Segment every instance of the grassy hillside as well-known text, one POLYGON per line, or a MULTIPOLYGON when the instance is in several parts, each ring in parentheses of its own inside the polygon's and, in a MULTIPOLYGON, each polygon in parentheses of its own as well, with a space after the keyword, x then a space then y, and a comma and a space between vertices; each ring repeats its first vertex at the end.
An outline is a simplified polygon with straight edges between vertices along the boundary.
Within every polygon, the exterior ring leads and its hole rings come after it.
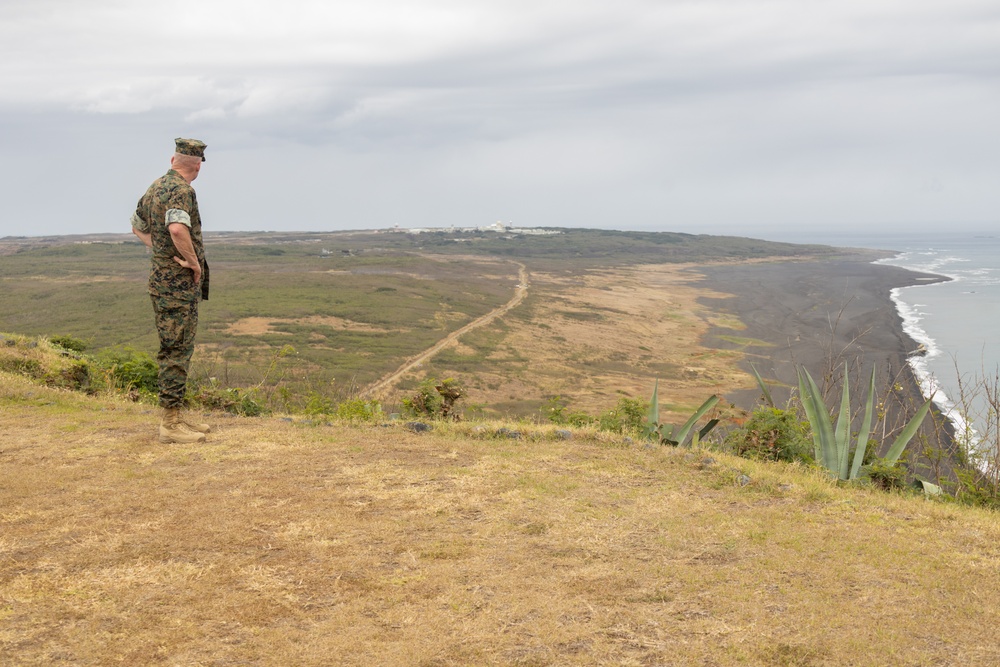
POLYGON ((997 514, 918 498, 838 487, 821 474, 799 466, 757 463, 713 453, 646 446, 604 434, 492 423, 441 425, 417 435, 400 424, 314 426, 301 421, 210 415, 218 430, 204 446, 165 446, 154 442, 155 413, 145 404, 43 387, 19 375, 0 372, 0 663, 14 665, 717 665, 1000 665, 995 629, 1000 621, 1000 521, 997 514))
MULTIPOLYGON (((278 409, 302 409, 307 399, 339 399, 362 392, 444 338, 502 306, 516 293, 524 270, 532 286, 519 306, 403 376, 384 397, 393 403, 427 376, 460 378, 470 390, 465 402, 495 416, 536 414, 554 396, 593 412, 612 407, 619 396, 648 396, 654 377, 673 378, 671 401, 683 405, 751 381, 733 368, 739 351, 705 355, 697 343, 709 326, 741 327, 700 304, 681 268, 695 262, 833 255, 833 249, 725 237, 593 230, 567 230, 555 236, 525 236, 491 233, 224 233, 207 235, 207 251, 212 270, 212 296, 202 307, 192 374, 197 384, 258 389, 269 404, 278 409)), ((145 284, 149 260, 144 247, 127 234, 86 237, 0 238, 0 331, 37 336, 68 335, 87 341, 91 351, 129 347, 152 354, 157 343, 145 284)))
MULTIPOLYGON (((361 386, 394 369, 401 360, 432 345, 450 328, 481 315, 507 299, 517 275, 501 275, 494 263, 453 258, 446 263, 405 255, 322 255, 318 243, 307 248, 221 244, 211 248, 212 296, 200 312, 198 374, 220 377, 236 386, 256 383, 275 351, 291 344, 300 362, 292 375, 309 376, 311 383, 322 388, 335 378, 361 386), (450 276, 460 276, 460 288, 452 288, 450 276)), ((87 340, 93 349, 125 345, 155 351, 156 339, 145 282, 150 262, 143 246, 132 242, 119 244, 70 244, 26 250, 5 258, 0 273, 0 329, 29 335, 64 334, 87 340)))

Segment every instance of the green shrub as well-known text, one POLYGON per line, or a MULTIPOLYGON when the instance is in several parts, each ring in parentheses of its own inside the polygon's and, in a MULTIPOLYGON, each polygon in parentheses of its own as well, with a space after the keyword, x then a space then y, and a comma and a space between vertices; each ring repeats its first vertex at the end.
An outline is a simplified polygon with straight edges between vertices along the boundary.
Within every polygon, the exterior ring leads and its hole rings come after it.
POLYGON ((237 388, 223 388, 214 386, 200 387, 193 396, 193 400, 206 408, 222 410, 236 415, 253 417, 265 414, 266 409, 257 399, 257 389, 246 390, 237 388))
POLYGON ((615 408, 600 415, 597 420, 600 430, 617 433, 642 430, 649 407, 643 400, 621 397, 615 408))
POLYGON ((976 470, 958 470, 959 485, 955 495, 958 502, 963 504, 989 508, 995 510, 1000 510, 1000 482, 976 470))
POLYGON ((315 391, 311 391, 308 395, 304 409, 305 414, 315 417, 332 415, 336 410, 335 403, 327 397, 315 391))
POLYGON ((559 425, 568 425, 579 427, 592 425, 596 420, 593 416, 581 411, 569 411, 567 402, 561 396, 555 396, 550 398, 542 409, 543 413, 550 422, 559 425))
POLYGON ((36 359, 14 357, 10 357, 3 360, 3 364, 0 364, 0 369, 17 374, 24 375, 36 379, 40 379, 44 374, 42 363, 36 359))
POLYGON ((96 368, 103 371, 109 376, 113 387, 123 391, 136 390, 141 393, 154 395, 158 393, 158 367, 154 358, 149 354, 129 347, 104 350, 95 360, 96 368))
POLYGON ((338 404, 336 408, 336 415, 337 419, 347 421, 358 421, 367 422, 380 420, 384 415, 381 404, 376 400, 367 400, 356 398, 344 401, 338 404))
POLYGON ((83 341, 69 336, 53 336, 48 339, 51 344, 70 352, 81 353, 85 351, 88 345, 83 341))
POLYGON ((725 441, 726 447, 738 455, 754 459, 776 461, 811 461, 812 442, 807 425, 800 421, 794 411, 768 407, 760 407, 754 410, 743 425, 727 435, 725 441))
POLYGON ((56 373, 46 377, 46 382, 57 386, 66 387, 76 390, 87 390, 90 384, 90 365, 86 359, 74 359, 68 364, 60 369, 56 373))
POLYGON ((454 379, 446 379, 440 382, 434 378, 428 378, 420 383, 415 394, 402 400, 404 410, 408 416, 419 418, 442 419, 454 416, 452 412, 456 401, 464 395, 464 388, 454 379))
POLYGON ((905 469, 897 463, 889 463, 883 459, 879 459, 862 469, 862 475, 876 488, 886 491, 900 491, 908 488, 905 469))

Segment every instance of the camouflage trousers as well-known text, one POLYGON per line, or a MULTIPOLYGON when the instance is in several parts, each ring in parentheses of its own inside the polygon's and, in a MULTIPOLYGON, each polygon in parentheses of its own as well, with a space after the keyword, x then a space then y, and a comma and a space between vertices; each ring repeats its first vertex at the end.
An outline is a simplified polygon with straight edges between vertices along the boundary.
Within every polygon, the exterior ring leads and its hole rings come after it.
POLYGON ((160 408, 183 408, 189 367, 194 348, 194 342, 198 319, 198 301, 189 302, 171 298, 151 295, 160 346, 157 356, 158 368, 159 398, 160 408))

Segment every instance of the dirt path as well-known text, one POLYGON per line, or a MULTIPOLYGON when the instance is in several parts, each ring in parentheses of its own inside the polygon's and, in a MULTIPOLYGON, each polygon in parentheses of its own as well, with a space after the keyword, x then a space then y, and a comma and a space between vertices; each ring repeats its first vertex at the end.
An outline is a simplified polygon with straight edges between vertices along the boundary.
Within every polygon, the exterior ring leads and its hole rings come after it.
POLYGON ((442 350, 457 343, 460 337, 495 320, 520 304, 526 296, 530 285, 530 277, 525 265, 519 262, 514 262, 518 267, 518 282, 513 297, 505 304, 480 317, 448 335, 429 349, 409 359, 395 371, 370 385, 362 392, 362 396, 369 397, 376 397, 384 395, 402 376, 420 365, 442 350))

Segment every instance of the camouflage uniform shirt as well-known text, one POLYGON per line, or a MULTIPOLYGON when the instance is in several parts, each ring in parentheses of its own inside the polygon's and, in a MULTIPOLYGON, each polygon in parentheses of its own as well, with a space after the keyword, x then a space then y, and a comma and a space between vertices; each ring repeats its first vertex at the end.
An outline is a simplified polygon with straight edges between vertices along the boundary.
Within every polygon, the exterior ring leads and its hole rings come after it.
POLYGON ((195 191, 179 173, 171 169, 162 177, 154 181, 139 201, 131 224, 140 231, 152 235, 152 260, 149 278, 149 293, 155 297, 174 299, 184 302, 197 302, 202 291, 194 283, 194 273, 176 263, 173 258, 182 256, 173 243, 168 227, 172 223, 177 222, 188 225, 193 246, 199 262, 204 270, 205 260, 200 217, 195 191))

